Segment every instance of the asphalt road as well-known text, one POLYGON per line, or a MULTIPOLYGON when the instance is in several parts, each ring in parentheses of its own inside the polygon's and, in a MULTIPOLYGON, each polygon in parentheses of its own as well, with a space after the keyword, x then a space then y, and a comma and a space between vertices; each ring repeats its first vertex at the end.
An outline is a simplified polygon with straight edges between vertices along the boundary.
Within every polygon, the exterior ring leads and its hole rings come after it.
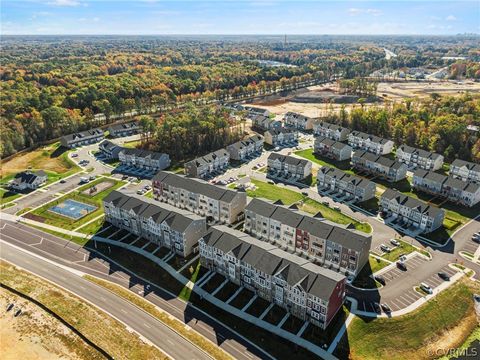
POLYGON ((31 272, 41 276, 59 285, 94 304, 146 338, 174 359, 212 359, 208 355, 159 321, 131 303, 96 285, 64 269, 17 249, 8 244, 2 243, 2 258, 31 272))
MULTIPOLYGON (((147 283, 91 251, 76 244, 21 224, 8 221, 0 220, 0 237, 3 241, 0 245, 1 257, 7 259, 4 255, 8 243, 15 245, 64 266, 114 282, 138 294, 186 324, 230 354, 235 358, 240 360, 267 359, 272 357, 217 321, 162 289, 152 285, 147 288, 147 283)), ((166 347, 165 351, 170 353, 166 347)), ((178 357, 182 359, 186 357, 178 357)))

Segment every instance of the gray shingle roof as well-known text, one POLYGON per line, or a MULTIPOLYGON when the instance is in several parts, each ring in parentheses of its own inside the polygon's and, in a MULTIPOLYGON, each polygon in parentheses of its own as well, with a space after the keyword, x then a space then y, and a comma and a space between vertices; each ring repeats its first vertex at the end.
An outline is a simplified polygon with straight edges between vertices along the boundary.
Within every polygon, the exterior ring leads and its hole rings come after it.
POLYGON ((444 214, 444 210, 434 206, 429 205, 417 199, 408 196, 403 194, 398 191, 389 188, 383 193, 381 197, 390 200, 395 200, 399 204, 408 207, 412 209, 416 209, 418 211, 422 214, 435 218, 440 214, 444 214))

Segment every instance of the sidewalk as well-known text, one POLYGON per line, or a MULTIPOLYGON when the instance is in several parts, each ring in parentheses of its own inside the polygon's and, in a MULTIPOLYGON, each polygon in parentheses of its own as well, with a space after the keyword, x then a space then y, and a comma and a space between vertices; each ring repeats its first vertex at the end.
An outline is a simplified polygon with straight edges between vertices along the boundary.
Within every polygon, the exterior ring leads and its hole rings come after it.
MULTIPOLYGON (((97 236, 87 235, 73 231, 61 229, 51 225, 45 224, 28 219, 22 219, 23 223, 29 224, 72 236, 95 240, 107 244, 117 246, 132 251, 145 257, 160 266, 179 282, 216 306, 231 313, 236 316, 268 331, 286 339, 312 352, 323 359, 336 359, 332 355, 320 347, 296 335, 275 326, 265 321, 259 319, 232 306, 218 299, 211 294, 200 288, 165 262, 152 254, 139 248, 113 240, 97 236)), ((2 214, 2 218, 13 221, 17 221, 18 217, 2 214)))

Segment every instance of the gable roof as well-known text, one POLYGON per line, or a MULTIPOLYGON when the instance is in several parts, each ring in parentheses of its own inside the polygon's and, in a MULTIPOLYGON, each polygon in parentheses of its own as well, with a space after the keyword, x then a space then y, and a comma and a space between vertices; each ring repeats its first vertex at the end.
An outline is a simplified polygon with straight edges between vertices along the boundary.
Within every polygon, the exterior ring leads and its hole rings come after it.
POLYGON ((399 204, 416 210, 422 214, 434 218, 442 214, 443 217, 444 213, 444 210, 425 203, 417 199, 410 197, 390 188, 389 188, 382 194, 381 198, 387 199, 391 201, 393 200, 399 204))

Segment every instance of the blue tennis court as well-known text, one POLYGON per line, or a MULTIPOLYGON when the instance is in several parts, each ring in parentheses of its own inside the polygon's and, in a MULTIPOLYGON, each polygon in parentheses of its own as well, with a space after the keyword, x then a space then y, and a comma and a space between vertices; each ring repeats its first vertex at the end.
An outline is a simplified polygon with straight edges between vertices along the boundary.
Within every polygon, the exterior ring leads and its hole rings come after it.
POLYGON ((49 211, 53 212, 62 216, 64 216, 72 219, 77 220, 83 217, 96 210, 98 207, 69 199, 67 199, 61 203, 50 208, 49 211))

